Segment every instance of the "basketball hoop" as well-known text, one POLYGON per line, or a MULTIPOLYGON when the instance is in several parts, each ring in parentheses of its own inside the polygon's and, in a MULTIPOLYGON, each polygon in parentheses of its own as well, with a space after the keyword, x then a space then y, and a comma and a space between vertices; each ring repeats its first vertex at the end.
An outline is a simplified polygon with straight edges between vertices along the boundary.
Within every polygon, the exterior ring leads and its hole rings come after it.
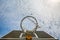
MULTIPOLYGON (((23 32, 28 32, 26 31, 31 32, 35 32, 37 30, 38 24, 38 23, 35 17, 31 16, 28 16, 24 17, 21 21, 20 26, 23 32), (23 27, 23 23, 25 19, 28 19, 35 24, 35 27, 31 30, 24 30, 23 27), (31 17, 32 19, 30 19, 31 17), (32 20, 33 18, 34 20, 32 20), (35 22, 33 21, 35 20, 35 22)), ((30 25, 29 24, 29 26, 30 26, 30 25)))

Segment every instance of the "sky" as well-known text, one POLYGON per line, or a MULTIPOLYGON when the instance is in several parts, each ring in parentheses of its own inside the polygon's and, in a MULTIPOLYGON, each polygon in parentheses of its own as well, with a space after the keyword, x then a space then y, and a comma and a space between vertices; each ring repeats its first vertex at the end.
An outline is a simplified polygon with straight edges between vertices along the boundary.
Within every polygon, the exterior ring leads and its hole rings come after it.
MULTIPOLYGON (((0 0, 0 37, 4 36, 5 35, 13 30, 21 30, 20 25, 20 23, 23 17, 24 18, 26 16, 32 16, 36 18, 38 22, 38 23, 41 28, 36 29, 40 31, 41 30, 46 32, 56 38, 60 39, 60 35, 59 37, 60 33, 59 30, 60 32, 60 0, 0 0)), ((28 23, 27 21, 26 24, 28 23)), ((30 23, 30 25, 31 25, 31 24, 30 23)))

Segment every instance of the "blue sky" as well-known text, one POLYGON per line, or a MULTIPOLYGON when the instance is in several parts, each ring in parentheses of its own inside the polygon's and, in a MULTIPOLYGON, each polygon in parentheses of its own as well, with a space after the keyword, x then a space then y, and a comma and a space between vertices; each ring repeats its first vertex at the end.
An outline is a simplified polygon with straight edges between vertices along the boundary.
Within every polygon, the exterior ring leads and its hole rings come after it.
MULTIPOLYGON (((36 18, 39 24, 39 26, 40 26, 42 27, 37 30, 41 30, 44 31, 55 37, 60 38, 59 34, 60 36, 60 31, 59 33, 60 29, 60 0, 0 0, 0 37, 1 37, 7 34, 8 33, 13 30, 19 30, 20 28, 20 22, 22 18, 28 15, 31 16, 29 15, 34 16, 36 18), (32 14, 33 15, 31 15, 31 14, 32 14)), ((27 22, 26 23, 27 25, 27 22)))

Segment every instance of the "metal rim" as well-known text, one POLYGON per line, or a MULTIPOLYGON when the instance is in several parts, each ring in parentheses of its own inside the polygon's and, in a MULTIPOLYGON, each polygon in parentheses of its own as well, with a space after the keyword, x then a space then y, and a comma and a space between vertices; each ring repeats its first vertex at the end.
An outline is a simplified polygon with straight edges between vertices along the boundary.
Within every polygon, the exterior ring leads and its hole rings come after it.
POLYGON ((24 20, 25 19, 29 17, 33 18, 36 22, 35 25, 36 25, 34 29, 33 30, 34 33, 37 29, 38 25, 38 23, 35 17, 31 16, 27 16, 23 18, 20 23, 20 26, 23 32, 24 32, 24 30, 22 24, 24 20))

